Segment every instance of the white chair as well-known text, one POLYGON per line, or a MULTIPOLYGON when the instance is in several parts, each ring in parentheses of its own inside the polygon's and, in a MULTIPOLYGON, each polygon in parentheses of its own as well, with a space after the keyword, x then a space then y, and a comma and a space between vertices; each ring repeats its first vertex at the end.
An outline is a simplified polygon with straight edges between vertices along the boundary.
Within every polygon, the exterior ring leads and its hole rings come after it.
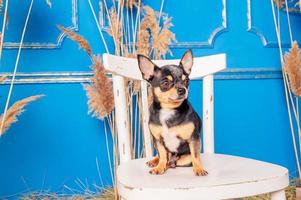
MULTIPOLYGON (((200 156, 205 169, 210 173, 206 176, 195 176, 190 167, 177 168, 168 170, 162 175, 153 175, 149 174, 149 168, 145 163, 153 157, 151 137, 148 127, 148 121, 149 117, 147 101, 147 82, 141 81, 141 89, 143 113, 144 145, 146 158, 131 160, 130 149, 129 126, 125 93, 124 76, 132 79, 143 80, 136 59, 120 57, 104 53, 103 57, 104 67, 113 73, 113 83, 116 112, 116 123, 118 134, 118 143, 120 158, 120 164, 117 170, 117 185, 118 191, 122 199, 131 200, 159 200, 163 199, 178 200, 199 200, 204 199, 209 200, 238 198, 267 193, 271 193, 272 200, 282 200, 286 199, 284 189, 289 185, 288 170, 278 165, 241 157, 214 153, 214 127, 213 74, 226 68, 226 54, 221 54, 194 58, 194 65, 189 79, 198 79, 203 78, 203 137, 204 153, 200 156)), ((178 64, 180 60, 155 60, 154 62, 159 66, 170 64, 178 64)))

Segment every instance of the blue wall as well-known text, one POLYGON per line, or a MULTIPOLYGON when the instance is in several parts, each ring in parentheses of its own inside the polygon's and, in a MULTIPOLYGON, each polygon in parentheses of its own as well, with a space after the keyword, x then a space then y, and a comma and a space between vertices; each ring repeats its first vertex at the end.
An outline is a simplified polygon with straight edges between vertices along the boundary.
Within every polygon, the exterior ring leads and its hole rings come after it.
MULTIPOLYGON (((94 184, 99 186, 112 184, 108 164, 103 123, 88 115, 87 100, 81 84, 90 78, 90 61, 83 51, 78 49, 77 44, 65 38, 54 25, 59 24, 73 28, 88 39, 94 51, 101 54, 104 49, 91 14, 87 1, 73 0, 66 1, 52 0, 52 9, 48 8, 44 1, 35 1, 25 40, 26 48, 22 52, 17 78, 12 97, 12 102, 28 96, 42 93, 46 96, 28 106, 26 111, 19 120, 0 140, 0 198, 24 192, 29 191, 46 189, 57 192, 70 192, 69 187, 76 193, 83 191, 80 181, 91 189, 95 189, 94 184), (97 172, 96 158, 99 165, 101 180, 97 172)), ((216 76, 215 88, 216 152, 239 155, 280 164, 290 169, 291 176, 296 176, 296 168, 284 95, 283 82, 281 78, 279 57, 271 10, 270 1, 254 0, 235 1, 231 0, 192 0, 188 1, 166 0, 163 11, 173 17, 173 30, 177 36, 177 42, 171 46, 175 57, 180 57, 186 48, 192 48, 196 56, 226 52, 228 57, 228 70, 216 76)), ((16 47, 21 35, 21 31, 30 0, 18 1, 12 0, 9 6, 9 22, 5 38, 5 50, 0 68, 2 72, 12 73, 17 51, 16 47)), ((202 90, 201 81, 194 81, 191 86, 190 99, 201 116, 202 110, 200 94, 202 90)), ((291 16, 294 38, 301 42, 301 16, 293 13, 291 16)), ((289 38, 285 13, 281 10, 282 39, 284 48, 289 47, 289 38)), ((5 84, 1 88, 0 109, 3 111, 9 85, 5 84)), ((155 10, 160 10, 160 1, 146 0, 144 4, 151 5, 155 10)), ((111 39, 105 35, 111 49, 113 48, 111 39)), ((94 0, 94 5, 97 9, 98 1, 94 0)))

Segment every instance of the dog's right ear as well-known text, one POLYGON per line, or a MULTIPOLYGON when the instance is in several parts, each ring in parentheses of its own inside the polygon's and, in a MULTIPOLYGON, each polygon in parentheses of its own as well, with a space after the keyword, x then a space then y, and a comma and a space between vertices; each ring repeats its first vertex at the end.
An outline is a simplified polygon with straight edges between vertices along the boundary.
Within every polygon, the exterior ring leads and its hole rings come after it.
POLYGON ((154 76, 155 70, 158 69, 159 69, 149 58, 143 55, 139 55, 138 53, 137 57, 138 61, 138 65, 142 74, 144 80, 145 79, 147 81, 151 81, 151 80, 154 76))

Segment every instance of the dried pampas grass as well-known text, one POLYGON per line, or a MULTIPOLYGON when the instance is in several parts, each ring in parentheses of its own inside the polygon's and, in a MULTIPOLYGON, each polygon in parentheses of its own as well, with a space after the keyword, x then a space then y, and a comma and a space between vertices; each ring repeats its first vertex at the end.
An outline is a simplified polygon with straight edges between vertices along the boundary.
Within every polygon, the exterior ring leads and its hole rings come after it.
POLYGON ((76 33, 71 30, 59 25, 57 25, 58 29, 59 29, 65 33, 70 39, 78 43, 81 49, 82 48, 91 58, 93 55, 92 50, 89 44, 85 38, 84 38, 80 35, 76 33))
POLYGON ((121 45, 122 31, 122 24, 119 20, 118 16, 114 8, 111 8, 109 11, 108 19, 110 24, 110 30, 107 31, 109 35, 113 37, 115 46, 116 51, 117 50, 119 50, 121 45))
MULTIPOLYGON (((24 107, 31 102, 36 100, 44 96, 45 95, 35 95, 37 96, 32 96, 28 97, 16 102, 8 109, 4 122, 2 133, 0 133, 0 136, 4 134, 9 128, 13 123, 17 122, 17 117, 22 114, 23 110, 24 112, 24 107)), ((3 118, 3 113, 0 117, 0 121, 2 122, 3 118)))
POLYGON ((150 49, 149 45, 150 35, 148 31, 148 30, 140 28, 140 30, 138 32, 138 36, 137 49, 137 53, 140 54, 147 56, 149 55, 149 51, 150 49))
POLYGON ((93 66, 92 66, 94 73, 94 75, 91 80, 91 84, 89 86, 88 84, 84 85, 88 99, 89 113, 92 113, 93 116, 95 116, 101 120, 102 120, 112 112, 114 108, 114 100, 112 84, 111 80, 107 78, 105 70, 99 57, 93 57, 93 66))
POLYGON ((0 78, 0 85, 7 77, 7 75, 2 75, 0 78))
POLYGON ((169 45, 174 41, 176 40, 175 35, 171 30, 170 32, 170 27, 173 26, 171 22, 171 18, 165 18, 163 27, 160 32, 157 36, 153 41, 152 47, 154 50, 154 54, 156 59, 163 58, 165 58, 165 56, 168 52, 171 56, 173 54, 169 48, 169 45))
POLYGON ((283 0, 273 0, 276 6, 281 9, 282 7, 283 9, 283 0))
POLYGON ((138 54, 142 54, 146 56, 149 56, 150 52, 150 48, 149 44, 150 42, 150 38, 155 36, 159 34, 160 28, 158 21, 157 23, 157 18, 154 10, 151 8, 147 6, 144 6, 143 9, 145 13, 145 15, 141 22, 138 33, 138 39, 137 52, 138 54))
POLYGON ((298 46, 297 42, 294 42, 289 52, 285 54, 284 59, 284 69, 288 76, 289 80, 289 84, 292 91, 296 96, 301 96, 301 56, 300 54, 301 52, 298 46))
POLYGON ((171 19, 172 18, 165 17, 163 23, 164 24, 162 28, 160 27, 158 14, 151 8, 147 6, 144 6, 143 9, 145 13, 145 15, 142 21, 141 22, 140 28, 138 34, 138 53, 142 54, 147 55, 151 54, 154 50, 153 55, 154 59, 157 59, 164 58, 167 53, 171 53, 169 46, 172 42, 176 40, 175 35, 174 33, 170 31, 170 27, 172 26, 171 19), (148 40, 151 40, 151 51, 149 51, 149 45, 148 45, 150 41, 148 40))
POLYGON ((139 3, 140 5, 141 0, 126 0, 125 4, 126 8, 134 9, 132 8, 137 7, 138 7, 139 3))

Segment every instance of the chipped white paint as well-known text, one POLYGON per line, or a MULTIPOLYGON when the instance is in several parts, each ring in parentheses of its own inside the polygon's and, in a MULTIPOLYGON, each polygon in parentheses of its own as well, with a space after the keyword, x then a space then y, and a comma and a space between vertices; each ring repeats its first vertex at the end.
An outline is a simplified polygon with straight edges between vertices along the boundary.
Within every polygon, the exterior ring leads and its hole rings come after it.
POLYGON ((144 113, 142 116, 142 117, 143 137, 145 149, 145 157, 149 159, 151 159, 153 156, 153 149, 152 145, 151 134, 148 126, 149 120, 149 110, 148 99, 147 82, 145 81, 141 81, 141 89, 142 107, 142 113, 144 113))
POLYGON ((251 4, 251 0, 247 0, 247 15, 248 23, 248 27, 247 31, 251 33, 253 33, 259 37, 262 42, 263 46, 267 46, 268 44, 267 40, 263 33, 256 27, 252 25, 252 15, 251 4))
MULTIPOLYGON (((274 40, 269 40, 268 37, 266 37, 264 33, 259 27, 255 26, 253 21, 252 14, 252 0, 247 0, 247 12, 248 26, 247 31, 256 35, 260 38, 261 41, 263 46, 265 47, 269 47, 278 48, 278 42, 274 40)), ((283 47, 287 47, 287 48, 291 46, 291 45, 290 41, 282 41, 281 44, 283 47)), ((260 9, 259 7, 258 9, 260 9)))
MULTIPOLYGON (((152 175, 148 174, 149 168, 145 165, 146 159, 138 159, 129 161, 129 137, 128 130, 124 123, 128 120, 125 111, 126 106, 123 99, 120 104, 119 100, 124 98, 124 89, 123 80, 120 75, 141 80, 141 74, 136 60, 105 54, 103 58, 105 68, 118 75, 113 75, 114 89, 114 95, 119 99, 115 99, 116 105, 117 127, 119 131, 118 138, 122 151, 120 157, 121 161, 127 161, 121 163, 117 170, 117 183, 118 191, 122 199, 133 200, 151 200, 155 199, 192 200, 206 199, 211 200, 221 199, 238 198, 271 192, 272 196, 272 200, 284 200, 285 198, 283 189, 288 186, 289 182, 287 169, 277 165, 245 158, 227 155, 214 154, 214 117, 213 74, 226 68, 226 58, 225 54, 196 58, 194 63, 196 66, 192 69, 191 78, 196 78, 204 77, 203 82, 203 102, 204 114, 203 118, 204 130, 204 148, 206 153, 201 155, 201 159, 205 169, 209 172, 208 176, 201 177, 195 176, 192 172, 191 168, 182 168, 170 169, 163 175, 152 175)), ((160 113, 160 120, 166 125, 165 121, 170 117, 171 113, 167 110, 160 113)), ((155 62, 160 66, 167 64, 178 63, 180 60, 160 60, 155 62)), ((144 95, 146 94, 144 86, 144 95)), ((143 100, 146 101, 146 95, 143 100)), ((144 120, 148 120, 147 116, 144 120)))
MULTIPOLYGON (((152 200, 156 199, 191 200, 210 200, 240 198, 260 194, 283 190, 289 183, 288 174, 288 170, 283 167, 269 163, 236 156, 217 154, 201 154, 201 158, 205 169, 209 172, 208 176, 195 176, 190 167, 185 167, 167 170, 165 174, 161 175, 152 175, 148 173, 149 169, 145 164, 146 159, 138 159, 122 165, 118 167, 117 174, 118 179, 117 186, 120 194, 127 200, 152 200)), ((273 200, 286 200, 281 196, 281 192, 276 192, 273 200)))
MULTIPOLYGON (((121 57, 109 54, 103 54, 103 61, 107 63, 105 67, 107 70, 113 73, 133 79, 139 80, 143 80, 141 73, 139 69, 137 59, 121 57)), ((193 60, 193 64, 192 71, 190 75, 190 79, 198 79, 202 78, 207 75, 216 73, 226 69, 226 54, 218 54, 214 55, 200 57, 195 57, 193 60)), ((160 67, 169 64, 174 64, 178 65, 180 63, 180 59, 173 60, 152 60, 160 67)))
MULTIPOLYGON (((129 123, 127 111, 127 106, 125 92, 124 78, 120 76, 116 75, 113 75, 113 89, 114 93, 115 111, 115 118, 117 130, 118 140, 118 144, 120 159, 120 163, 122 163, 130 160, 131 159, 130 146, 130 140, 129 123)), ((103 64, 106 65, 106 63, 103 64)))
POLYGON ((204 152, 207 153, 214 153, 214 90, 213 75, 208 75, 203 78, 203 128, 204 152))
POLYGON ((207 45, 210 47, 212 47, 215 39, 216 39, 221 33, 226 32, 227 28, 227 21, 226 4, 226 0, 222 0, 222 10, 221 14, 222 20, 222 25, 214 29, 210 35, 208 39, 207 45))
POLYGON ((271 195, 271 200, 282 200, 286 199, 285 191, 283 190, 279 190, 281 191, 272 192, 271 195))

